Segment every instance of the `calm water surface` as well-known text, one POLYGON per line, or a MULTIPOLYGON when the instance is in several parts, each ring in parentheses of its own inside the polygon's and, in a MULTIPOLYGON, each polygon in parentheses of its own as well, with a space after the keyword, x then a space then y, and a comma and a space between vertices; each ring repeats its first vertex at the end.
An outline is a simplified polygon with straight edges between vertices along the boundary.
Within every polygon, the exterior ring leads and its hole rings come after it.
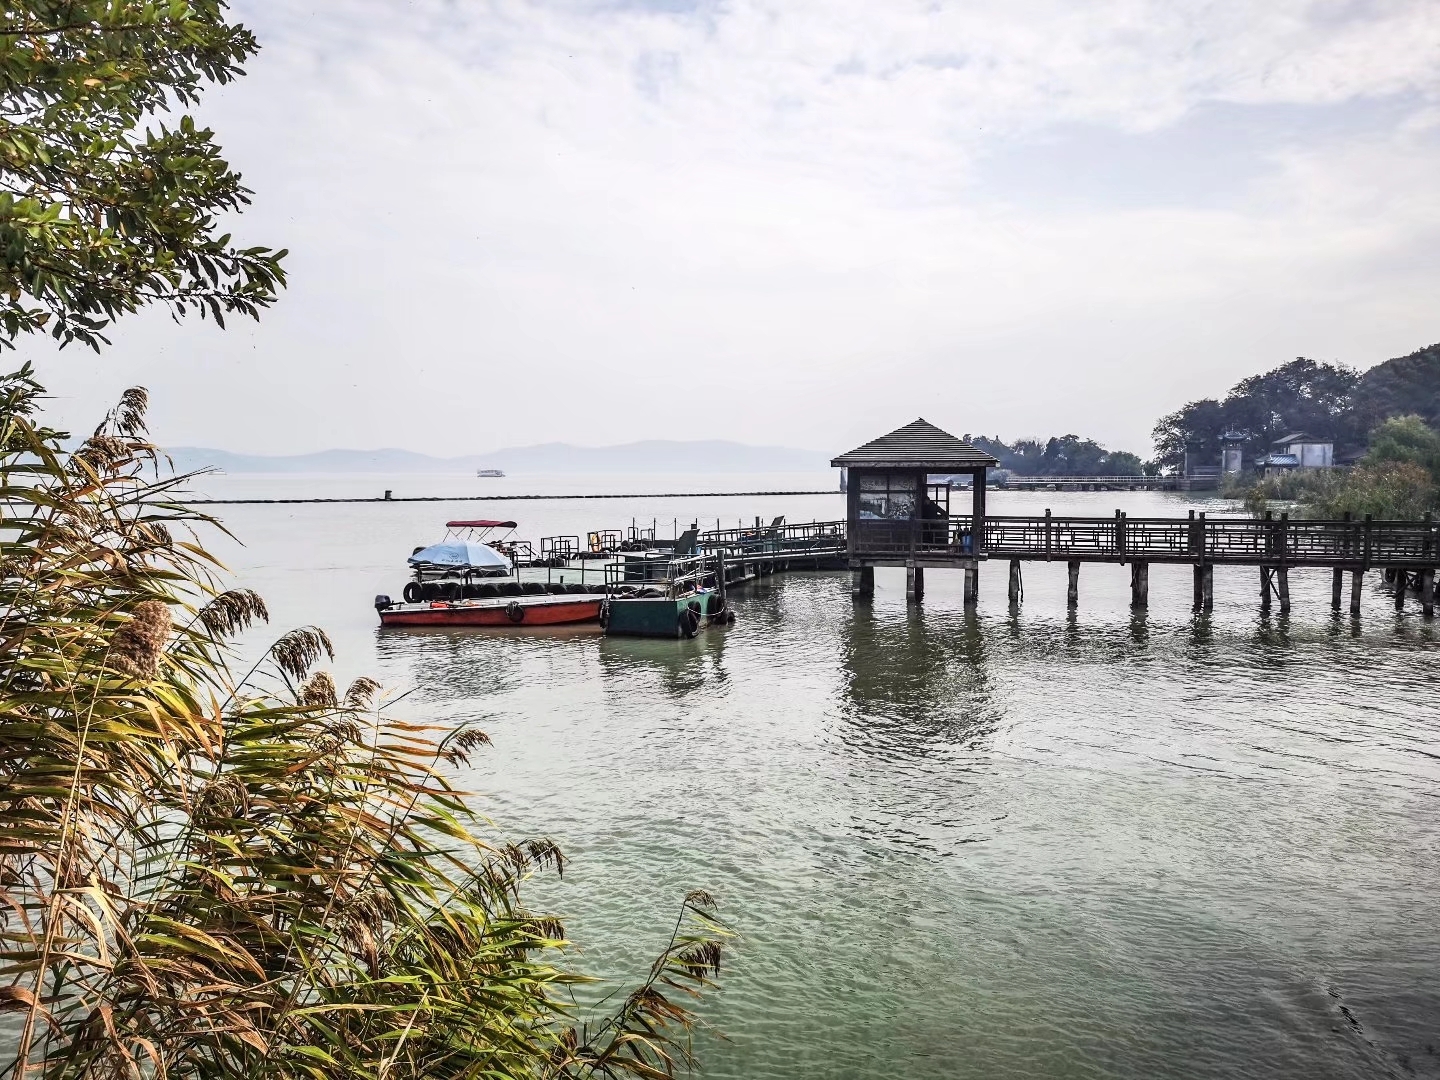
MULTIPOLYGON (((874 601, 853 602, 842 574, 792 574, 741 593, 738 626, 687 641, 606 640, 595 634, 380 632, 369 602, 376 592, 399 594, 404 556, 450 516, 517 515, 530 538, 645 520, 839 517, 839 495, 810 498, 216 508, 248 546, 223 552, 242 580, 266 594, 278 628, 311 621, 328 627, 340 650, 339 674, 376 673, 407 698, 407 715, 479 721, 495 745, 463 779, 510 835, 552 835, 572 859, 562 882, 537 881, 531 898, 565 914, 586 971, 625 980, 642 973, 688 888, 711 890, 742 937, 705 1018, 726 1040, 700 1039, 708 1074, 715 1077, 1440 1077, 1440 716, 1434 702, 1436 632, 1373 585, 1360 620, 1330 614, 1328 573, 1296 573, 1292 615, 1261 618, 1255 570, 1217 570, 1213 614, 1190 615, 1188 568, 1153 567, 1149 615, 1131 616, 1125 568, 1085 567, 1078 612, 1066 612, 1064 565, 1027 564, 1023 607, 1008 609, 1003 563, 983 572, 978 615, 964 615, 959 575, 931 571, 924 606, 906 608, 901 571, 878 571, 874 601)), ((1197 504, 1157 494, 991 494, 991 512, 1179 513, 1197 504)), ((623 490, 741 490, 776 486, 773 478, 694 478, 635 488, 636 477, 610 481, 623 490)), ((274 491, 270 477, 209 480, 211 494, 274 491)), ((308 478, 315 495, 373 488, 379 480, 308 478)), ((435 491, 471 490, 475 479, 424 480, 435 491)))

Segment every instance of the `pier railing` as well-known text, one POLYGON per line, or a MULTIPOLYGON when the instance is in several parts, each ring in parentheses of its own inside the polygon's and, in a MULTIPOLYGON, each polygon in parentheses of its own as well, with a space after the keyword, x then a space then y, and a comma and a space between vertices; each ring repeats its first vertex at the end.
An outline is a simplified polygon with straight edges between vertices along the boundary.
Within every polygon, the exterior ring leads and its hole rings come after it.
MULTIPOLYGON (((991 557, 1005 557, 1158 562, 1266 564, 1280 566, 1431 566, 1440 563, 1437 527, 1433 521, 1315 520, 1280 518, 1207 518, 1204 514, 1185 519, 1133 518, 1121 513, 1109 519, 1046 515, 1033 517, 997 517, 986 520, 984 552, 991 557)), ((969 527, 968 519, 951 525, 960 531, 969 527)))
POLYGON ((846 546, 846 529, 843 520, 703 531, 697 539, 697 550, 723 550, 729 555, 751 556, 770 555, 798 556, 842 553, 846 546))
POLYGON ((1379 566, 1440 567, 1440 526, 1433 521, 1389 521, 1365 519, 1326 521, 1274 517, 1263 519, 1198 515, 1185 518, 1059 516, 1049 514, 985 517, 983 544, 975 544, 973 519, 968 514, 920 521, 862 522, 850 538, 842 521, 703 532, 697 547, 743 555, 829 553, 845 551, 861 559, 964 559, 978 551, 987 557, 1089 561, 1368 567, 1379 566))

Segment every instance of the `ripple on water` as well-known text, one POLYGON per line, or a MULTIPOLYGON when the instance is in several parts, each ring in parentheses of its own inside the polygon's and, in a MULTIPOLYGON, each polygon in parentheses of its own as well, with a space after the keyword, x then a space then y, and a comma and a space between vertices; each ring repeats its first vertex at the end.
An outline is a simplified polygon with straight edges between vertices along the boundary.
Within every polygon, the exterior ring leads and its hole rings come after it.
POLYGON ((873 603, 853 604, 845 577, 817 573, 764 582, 739 599, 740 625, 690 641, 406 635, 381 638, 378 653, 392 680, 416 684, 423 707, 451 720, 480 719, 496 746, 466 778, 512 831, 543 830, 561 840, 572 860, 563 882, 535 882, 535 897, 568 914, 587 970, 636 977, 687 888, 712 890, 741 934, 722 992, 704 1010, 728 1041, 701 1045, 710 1076, 1331 1077, 1440 1075, 1434 1048, 1440 1028, 1440 893, 1436 817, 1440 765, 1426 628, 1383 619, 1359 629, 1328 617, 1263 620, 1223 593, 1211 618, 1134 616, 1117 606, 1071 613, 1041 598, 968 616, 939 588, 919 610, 885 587, 873 603))

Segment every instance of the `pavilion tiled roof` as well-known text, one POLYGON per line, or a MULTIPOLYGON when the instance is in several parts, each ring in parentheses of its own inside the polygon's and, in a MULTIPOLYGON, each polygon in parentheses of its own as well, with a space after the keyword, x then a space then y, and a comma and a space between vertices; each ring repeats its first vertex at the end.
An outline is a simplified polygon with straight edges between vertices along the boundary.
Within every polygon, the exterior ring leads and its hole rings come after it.
POLYGON ((966 441, 956 437, 920 418, 907 425, 831 460, 832 467, 922 468, 930 471, 965 470, 998 466, 998 461, 966 441))

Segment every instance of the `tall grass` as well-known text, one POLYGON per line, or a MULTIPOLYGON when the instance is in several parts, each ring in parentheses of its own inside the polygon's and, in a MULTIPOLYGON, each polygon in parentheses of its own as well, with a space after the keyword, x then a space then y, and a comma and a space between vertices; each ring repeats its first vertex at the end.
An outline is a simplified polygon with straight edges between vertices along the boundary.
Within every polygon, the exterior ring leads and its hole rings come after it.
POLYGON ((1348 516, 1359 519, 1369 515, 1377 519, 1400 520, 1417 520, 1436 509, 1440 494, 1433 477, 1426 469, 1412 462, 1382 461, 1362 463, 1350 469, 1304 470, 1281 476, 1260 479, 1241 489, 1228 489, 1227 494, 1243 499, 1247 509, 1258 517, 1277 504, 1293 504, 1302 515, 1313 519, 1338 520, 1348 516))
POLYGON ((582 978, 565 967, 560 922, 524 907, 520 886, 534 871, 561 871, 564 857, 551 842, 498 843, 444 774, 487 744, 479 730, 404 722, 382 708, 379 684, 362 678, 341 691, 321 666, 334 655, 324 632, 311 626, 283 633, 254 668, 236 677, 227 640, 268 616, 258 595, 225 587, 222 570, 197 539, 196 526, 216 524, 182 504, 144 432, 145 393, 134 389, 73 454, 38 418, 39 388, 29 368, 0 379, 0 929, 0 1077, 374 1078, 665 1077, 692 1063, 690 1002, 718 974, 724 932, 705 893, 690 894, 646 981, 610 1016, 577 1018, 567 991, 582 978))

